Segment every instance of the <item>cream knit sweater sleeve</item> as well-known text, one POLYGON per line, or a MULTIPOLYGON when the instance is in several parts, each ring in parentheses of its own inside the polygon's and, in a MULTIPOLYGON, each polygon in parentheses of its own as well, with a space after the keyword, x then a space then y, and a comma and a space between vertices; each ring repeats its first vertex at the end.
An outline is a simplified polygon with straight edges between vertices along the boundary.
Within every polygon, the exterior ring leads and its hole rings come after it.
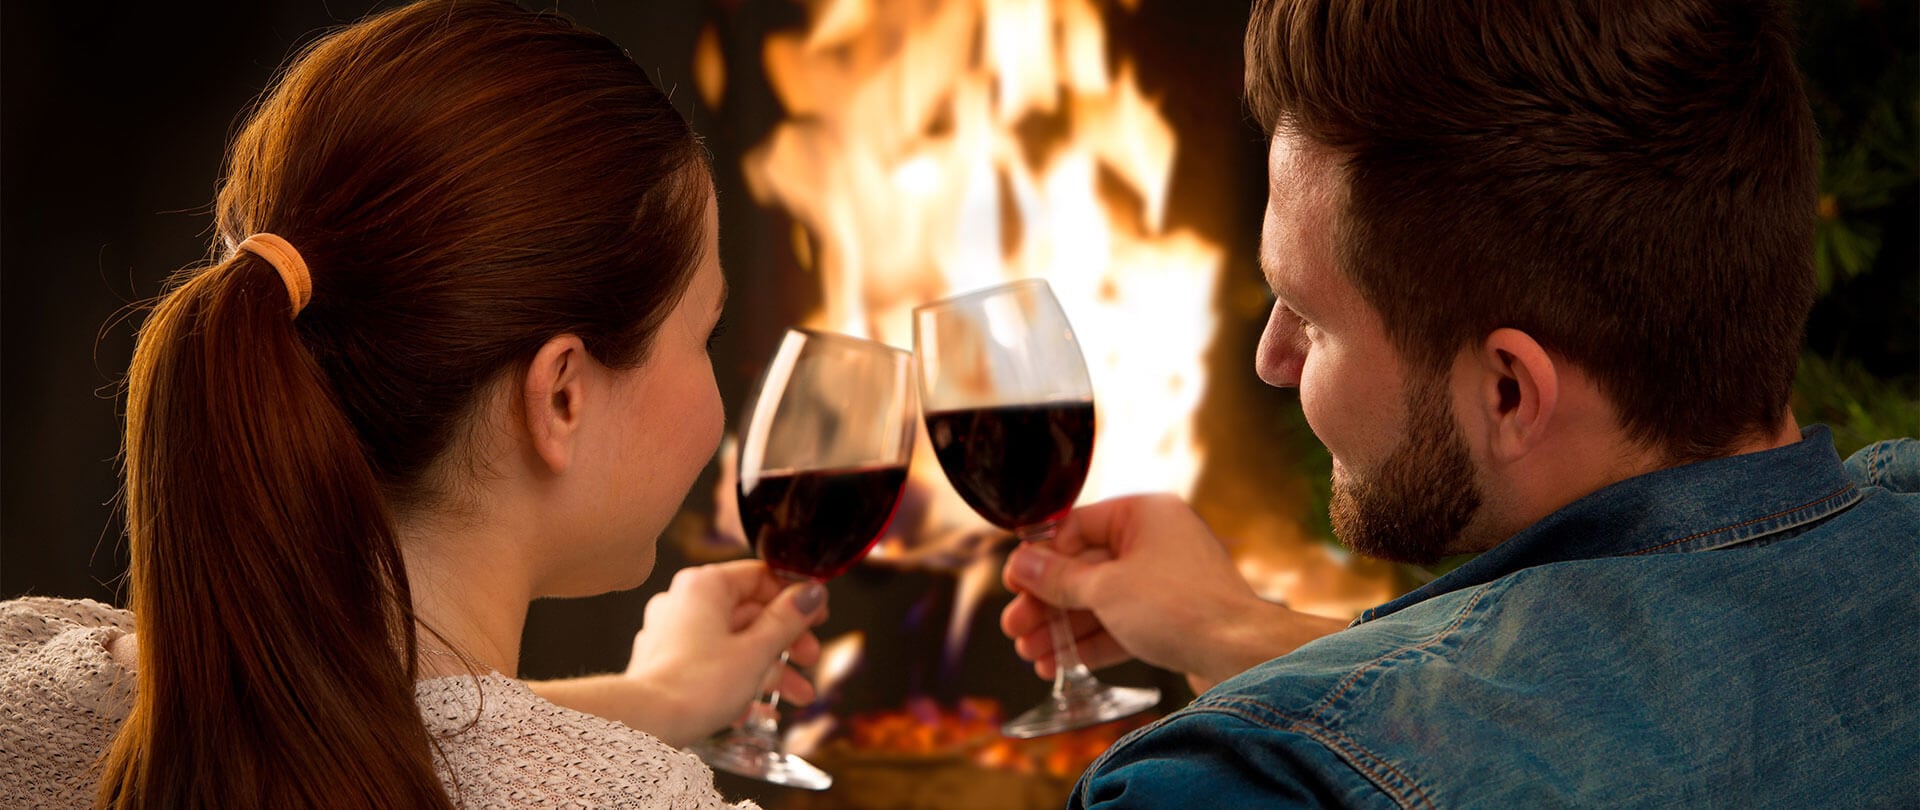
MULTIPOLYGON (((538 697, 516 680, 494 673, 485 676, 437 678, 417 683, 416 694, 423 720, 437 743, 436 763, 440 778, 457 805, 470 808, 545 807, 754 808, 751 803, 728 805, 715 790, 711 771, 696 758, 628 726, 561 707, 538 697)), ((0 603, 0 807, 82 807, 90 805, 96 779, 95 764, 132 703, 134 674, 108 656, 105 645, 134 628, 130 613, 88 600, 21 598, 0 603)))
POLYGON ((133 629, 132 615, 93 601, 40 598, 23 598, 0 603, 0 806, 28 808, 90 807, 97 776, 94 765, 127 713, 133 697, 134 674, 107 655, 106 644, 133 629))

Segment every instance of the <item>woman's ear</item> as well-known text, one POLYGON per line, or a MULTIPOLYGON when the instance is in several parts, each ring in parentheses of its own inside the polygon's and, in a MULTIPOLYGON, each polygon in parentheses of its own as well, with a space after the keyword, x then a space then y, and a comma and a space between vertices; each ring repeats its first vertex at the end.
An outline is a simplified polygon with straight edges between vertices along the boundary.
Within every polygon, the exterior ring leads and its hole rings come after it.
POLYGON ((1479 418, 1484 420, 1487 452, 1495 462, 1510 462, 1522 458, 1546 438, 1552 425, 1560 394, 1559 370, 1550 354, 1528 334, 1517 329, 1503 328, 1492 331, 1474 352, 1473 372, 1479 418))
POLYGON ((572 463, 580 441, 586 380, 592 360, 578 336, 562 335, 550 340, 541 347, 527 367, 522 383, 522 414, 530 445, 539 459, 555 474, 565 472, 572 463))

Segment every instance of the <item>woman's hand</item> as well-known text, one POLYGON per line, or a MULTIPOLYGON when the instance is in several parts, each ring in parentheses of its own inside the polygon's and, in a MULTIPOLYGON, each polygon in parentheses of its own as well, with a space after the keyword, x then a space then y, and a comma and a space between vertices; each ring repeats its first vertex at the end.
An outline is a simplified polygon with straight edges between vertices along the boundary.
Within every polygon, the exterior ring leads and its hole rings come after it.
POLYGON ((824 587, 816 583, 788 585, 756 559, 685 568, 676 574, 668 590, 655 595, 647 604, 643 628, 637 633, 626 673, 530 684, 535 692, 558 704, 623 722, 679 747, 691 743, 731 723, 764 688, 776 684, 769 674, 783 650, 790 654, 790 666, 781 667, 777 682, 783 697, 799 704, 813 700, 813 686, 794 668, 813 665, 821 647, 810 629, 826 618, 824 587))

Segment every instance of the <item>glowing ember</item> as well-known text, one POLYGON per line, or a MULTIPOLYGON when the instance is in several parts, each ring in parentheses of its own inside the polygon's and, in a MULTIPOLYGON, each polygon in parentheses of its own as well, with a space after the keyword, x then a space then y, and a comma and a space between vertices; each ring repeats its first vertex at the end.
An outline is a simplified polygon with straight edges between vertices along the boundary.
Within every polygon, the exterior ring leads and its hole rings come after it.
POLYGON ((977 766, 994 770, 1059 777, 1075 777, 1127 732, 1151 722, 1152 717, 1137 717, 1071 732, 1028 740, 1014 740, 1000 736, 998 729, 1003 717, 998 702, 984 698, 963 698, 951 710, 924 698, 914 698, 902 709, 859 716, 848 721, 844 743, 854 753, 880 753, 938 757, 958 754, 977 766))

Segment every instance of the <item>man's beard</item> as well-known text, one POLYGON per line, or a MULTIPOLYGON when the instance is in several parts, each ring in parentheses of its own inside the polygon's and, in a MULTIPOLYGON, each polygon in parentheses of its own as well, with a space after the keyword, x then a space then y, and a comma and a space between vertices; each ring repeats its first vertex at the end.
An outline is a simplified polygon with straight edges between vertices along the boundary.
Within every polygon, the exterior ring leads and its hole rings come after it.
POLYGON ((1468 449, 1456 425, 1442 377, 1434 376, 1412 383, 1407 396, 1407 436, 1382 463, 1375 465, 1364 480, 1348 467, 1345 480, 1334 479, 1330 508, 1332 526, 1337 537, 1352 550, 1365 555, 1400 562, 1428 565, 1442 558, 1472 520, 1482 501, 1468 449))

